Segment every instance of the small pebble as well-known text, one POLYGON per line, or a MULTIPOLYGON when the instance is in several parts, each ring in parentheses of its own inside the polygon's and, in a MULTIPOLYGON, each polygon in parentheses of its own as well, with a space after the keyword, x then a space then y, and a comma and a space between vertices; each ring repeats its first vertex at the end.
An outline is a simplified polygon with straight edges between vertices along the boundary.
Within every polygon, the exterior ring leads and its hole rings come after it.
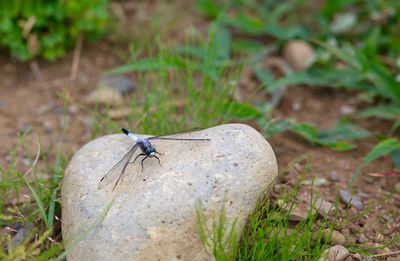
POLYGON ((77 113, 79 110, 78 106, 71 104, 73 105, 69 105, 68 107, 68 111, 72 113, 77 113))
POLYGON ((364 260, 362 256, 360 255, 362 254, 357 253, 350 256, 352 257, 352 258, 357 261, 361 261, 364 260))
POLYGON ((37 113, 40 115, 46 113, 52 109, 54 106, 55 108, 55 104, 54 102, 51 102, 44 104, 40 106, 37 110, 37 113))
POLYGON ((300 40, 292 40, 287 43, 283 49, 283 56, 287 63, 296 71, 303 71, 310 67, 315 57, 315 54, 313 49, 307 42, 300 40))
POLYGON ((17 231, 16 235, 13 237, 12 242, 13 247, 16 248, 26 237, 31 230, 33 226, 31 223, 28 223, 26 226, 22 227, 16 227, 17 231))
POLYGON ((321 198, 318 198, 315 203, 315 205, 314 207, 321 216, 326 217, 330 215, 334 215, 336 211, 336 210, 335 206, 331 203, 321 198))
POLYGON ((356 111, 357 110, 353 107, 348 105, 345 105, 340 107, 340 111, 341 115, 351 115, 355 113, 356 111))
POLYGON ((353 195, 349 192, 345 190, 341 189, 339 192, 339 194, 341 202, 347 205, 349 204, 359 210, 362 209, 363 205, 360 198, 356 195, 353 195))
POLYGON ((26 158, 25 157, 22 161, 24 166, 29 167, 31 164, 30 160, 26 158))
POLYGON ((25 133, 30 127, 31 129, 31 125, 25 124, 21 124, 23 125, 18 128, 18 132, 23 133, 25 133))
POLYGON ((400 183, 396 183, 395 188, 396 191, 399 192, 400 192, 400 183))
POLYGON ((52 125, 50 121, 43 121, 43 124, 42 122, 45 132, 48 134, 52 133, 53 131, 52 125))
POLYGON ((335 245, 325 250, 319 259, 319 261, 342 261, 346 259, 349 255, 349 251, 344 247, 341 245, 335 245))
POLYGON ((97 103, 104 104, 115 104, 113 105, 120 104, 122 101, 122 95, 117 90, 106 87, 100 87, 102 88, 98 88, 87 95, 86 100, 87 103, 92 104, 99 104, 97 103))
POLYGON ((382 248, 381 249, 382 245, 377 244, 375 245, 379 248, 377 250, 378 254, 389 254, 393 252, 392 250, 387 247, 382 248))
POLYGON ((291 106, 293 111, 297 111, 296 112, 301 110, 302 106, 301 103, 297 102, 293 102, 291 106))
MULTIPOLYGON (((295 202, 293 207, 291 203, 286 203, 281 199, 279 200, 278 201, 278 206, 285 211, 290 211, 289 220, 294 221, 301 221, 307 219, 309 216, 310 209, 310 205, 305 203, 299 203, 295 202)), ((316 214, 316 210, 312 209, 312 214, 316 214)))
POLYGON ((134 81, 128 78, 120 76, 116 77, 105 78, 100 81, 98 85, 98 88, 106 87, 117 91, 122 95, 131 91, 137 88, 137 83, 134 81))
POLYGON ((68 128, 71 118, 68 114, 67 116, 66 114, 65 119, 64 121, 64 117, 59 118, 59 125, 61 129, 68 128))
POLYGON ((327 180, 323 178, 318 178, 320 179, 315 179, 314 181, 310 180, 305 180, 301 182, 301 184, 306 185, 310 185, 314 184, 313 185, 318 187, 327 184, 327 180))
POLYGON ((367 237, 363 234, 360 234, 357 240, 358 243, 363 244, 369 241, 367 237))
POLYGON ((368 184, 373 184, 374 182, 374 178, 370 177, 367 177, 366 180, 368 184))
POLYGON ((380 233, 379 232, 376 236, 376 240, 375 238, 376 242, 383 242, 384 240, 384 236, 380 233))
POLYGON ((336 244, 341 245, 345 244, 345 239, 344 235, 337 231, 328 229, 324 229, 322 232, 322 239, 329 244, 336 244))
POLYGON ((340 177, 336 171, 335 170, 331 171, 331 172, 329 177, 331 181, 338 182, 340 181, 340 177))

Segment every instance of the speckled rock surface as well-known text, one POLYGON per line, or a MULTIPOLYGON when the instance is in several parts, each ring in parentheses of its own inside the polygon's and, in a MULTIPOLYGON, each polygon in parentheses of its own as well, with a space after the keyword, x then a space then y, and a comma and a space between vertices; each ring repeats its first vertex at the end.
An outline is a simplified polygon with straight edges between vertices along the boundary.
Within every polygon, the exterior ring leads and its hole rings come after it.
POLYGON ((112 185, 98 189, 99 179, 135 144, 123 134, 118 134, 102 137, 87 144, 76 153, 69 164, 63 179, 61 188, 62 204, 62 234, 68 248, 72 241, 89 226, 104 209, 114 195, 116 199, 104 220, 92 230, 88 238, 83 241, 67 256, 67 260, 204 260, 213 259, 205 253, 198 235, 198 224, 196 216, 196 205, 201 201, 206 224, 212 224, 213 215, 217 215, 224 204, 228 223, 238 217, 238 225, 244 225, 248 215, 255 206, 258 197, 268 185, 277 176, 277 165, 274 153, 267 141, 255 130, 247 125, 237 124, 227 124, 191 133, 179 134, 179 138, 209 138, 210 141, 199 142, 177 141, 152 141, 159 152, 165 153, 160 156, 162 166, 159 166, 156 159, 147 159, 144 164, 145 170, 141 172, 140 163, 129 164, 122 182, 112 192, 112 185))

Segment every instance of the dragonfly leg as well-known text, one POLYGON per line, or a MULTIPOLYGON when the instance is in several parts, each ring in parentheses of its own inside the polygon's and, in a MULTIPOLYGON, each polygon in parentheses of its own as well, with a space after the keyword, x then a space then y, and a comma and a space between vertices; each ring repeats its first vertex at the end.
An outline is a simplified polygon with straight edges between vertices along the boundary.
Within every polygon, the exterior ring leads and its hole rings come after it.
POLYGON ((160 155, 164 155, 164 154, 157 151, 155 152, 160 155))
POLYGON ((154 156, 158 161, 159 165, 161 166, 160 160, 155 154, 154 156))
POLYGON ((142 153, 140 154, 138 154, 135 158, 133 162, 130 163, 134 163, 137 159, 139 156, 146 156, 146 154, 142 153))
POLYGON ((142 173, 144 171, 144 167, 143 164, 144 160, 148 158, 148 156, 144 157, 141 161, 142 173))

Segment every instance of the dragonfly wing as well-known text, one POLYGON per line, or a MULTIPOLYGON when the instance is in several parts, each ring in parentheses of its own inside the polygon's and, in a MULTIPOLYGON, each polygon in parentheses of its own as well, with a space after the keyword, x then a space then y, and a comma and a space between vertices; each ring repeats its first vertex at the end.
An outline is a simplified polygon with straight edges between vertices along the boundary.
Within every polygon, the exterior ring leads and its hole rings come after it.
POLYGON ((172 140, 189 141, 208 141, 211 139, 205 138, 196 139, 194 138, 177 138, 163 137, 157 136, 159 137, 152 137, 148 139, 151 140, 149 139, 154 140, 172 140))
POLYGON ((163 137, 175 135, 177 134, 188 133, 199 130, 201 129, 197 127, 195 128, 194 128, 188 131, 185 131, 175 132, 167 134, 161 135, 151 137, 147 138, 150 140, 161 139, 161 138, 166 139, 164 138, 163 137))
POLYGON ((135 144, 123 157, 118 163, 114 165, 114 166, 106 175, 102 177, 99 183, 98 188, 100 189, 104 187, 112 182, 118 177, 113 189, 113 191, 123 174, 127 165, 134 154, 138 147, 138 144, 135 144))

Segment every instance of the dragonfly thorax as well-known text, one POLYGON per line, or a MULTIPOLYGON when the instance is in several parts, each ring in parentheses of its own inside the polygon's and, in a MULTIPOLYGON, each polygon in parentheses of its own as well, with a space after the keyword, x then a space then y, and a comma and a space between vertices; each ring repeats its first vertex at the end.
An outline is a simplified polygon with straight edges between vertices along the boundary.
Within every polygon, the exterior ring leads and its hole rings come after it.
POLYGON ((138 143, 143 153, 150 157, 154 157, 157 152, 156 153, 156 148, 152 145, 148 139, 141 139, 136 143, 138 143))

